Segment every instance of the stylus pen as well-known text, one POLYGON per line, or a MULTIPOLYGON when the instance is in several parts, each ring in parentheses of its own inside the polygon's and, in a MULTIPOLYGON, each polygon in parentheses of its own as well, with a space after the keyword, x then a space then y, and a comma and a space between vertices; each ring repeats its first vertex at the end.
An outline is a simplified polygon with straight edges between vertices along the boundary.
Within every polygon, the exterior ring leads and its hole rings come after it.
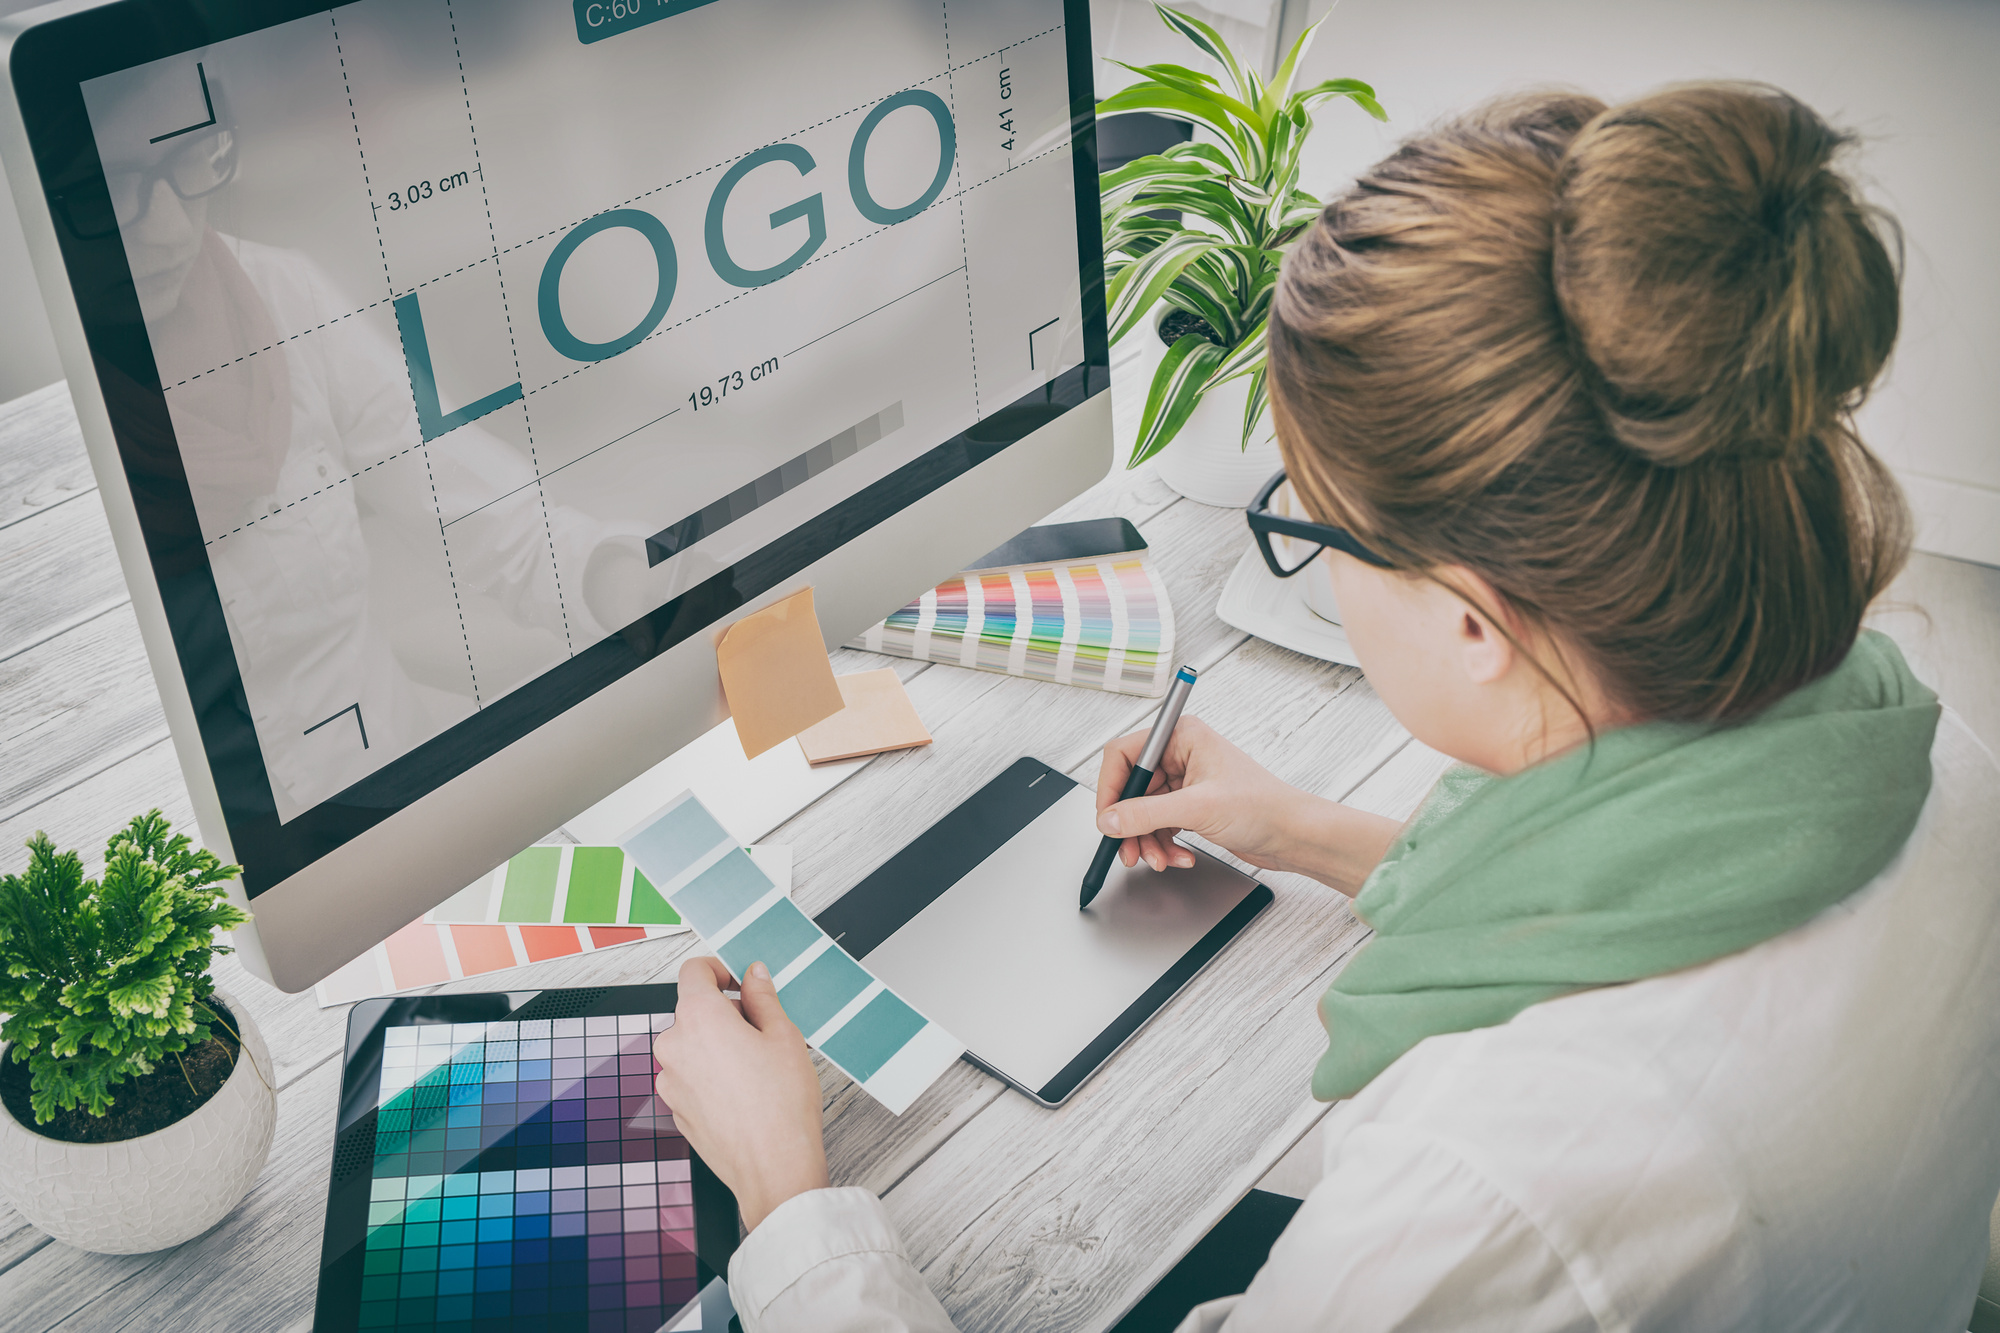
MULTIPOLYGON (((1177 672, 1137 763, 1131 771, 1119 799, 1123 801, 1144 795, 1159 764, 1196 679, 1196 669, 1183 664, 1177 672)), ((1105 835, 1082 882, 1079 909, 1087 907, 1099 892, 1122 842, 1120 838, 1105 835)))

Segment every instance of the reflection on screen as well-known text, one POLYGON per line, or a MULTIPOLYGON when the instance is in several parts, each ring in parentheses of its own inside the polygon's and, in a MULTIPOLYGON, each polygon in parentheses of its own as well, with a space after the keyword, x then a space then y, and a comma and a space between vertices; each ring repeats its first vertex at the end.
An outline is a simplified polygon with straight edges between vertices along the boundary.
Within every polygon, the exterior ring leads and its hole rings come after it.
POLYGON ((654 1330, 697 1294, 693 1198, 688 1147, 653 1088, 652 1037, 672 1023, 672 1014, 386 1027, 359 1326, 363 1329, 462 1325, 510 1329, 654 1330))
POLYGON ((122 236, 279 819, 291 820, 1083 360, 1061 0, 811 5, 755 0, 645 7, 644 22, 591 23, 592 7, 535 0, 366 0, 89 81, 83 90, 110 191, 102 216, 68 221, 122 236))

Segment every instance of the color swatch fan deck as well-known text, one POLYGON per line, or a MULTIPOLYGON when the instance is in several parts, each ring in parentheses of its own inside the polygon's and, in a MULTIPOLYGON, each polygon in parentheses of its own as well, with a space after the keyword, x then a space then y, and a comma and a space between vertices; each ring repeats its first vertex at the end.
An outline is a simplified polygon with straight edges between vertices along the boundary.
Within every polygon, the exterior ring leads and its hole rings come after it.
POLYGON ((425 918, 434 922, 488 922, 521 924, 624 925, 680 926, 680 917, 618 847, 541 844, 524 849, 498 868, 431 910, 425 918))
POLYGON ((1154 564, 1144 556, 1130 555, 1048 566, 972 571, 944 582, 847 645, 874 652, 1110 691, 1156 697, 1164 693, 1172 671, 1174 628, 1171 604, 1154 564))
MULTIPOLYGON (((542 961, 682 933, 689 928, 618 846, 533 845, 317 984, 316 997, 322 1008, 430 986, 542 961)), ((780 845, 762 845, 748 850, 757 867, 776 884, 790 887, 791 848, 780 845)))
POLYGON ((413 921, 315 985, 314 995, 321 1008, 350 1003, 367 998, 415 990, 560 957, 587 953, 680 933, 685 927, 649 926, 520 925, 434 922, 427 917, 413 921))
POLYGON ((653 1036, 673 1022, 672 1014, 390 1026, 385 1028, 359 1327, 388 1329, 445 1326, 603 1330, 654 1329, 696 1296, 695 1222, 688 1145, 654 1091, 653 1036))
POLYGON ((807 917, 690 792, 682 795, 620 841, 628 854, 735 976, 742 977, 754 962, 769 968, 780 1002, 810 1044, 894 1114, 900 1114, 965 1052, 965 1046, 891 990, 807 917))

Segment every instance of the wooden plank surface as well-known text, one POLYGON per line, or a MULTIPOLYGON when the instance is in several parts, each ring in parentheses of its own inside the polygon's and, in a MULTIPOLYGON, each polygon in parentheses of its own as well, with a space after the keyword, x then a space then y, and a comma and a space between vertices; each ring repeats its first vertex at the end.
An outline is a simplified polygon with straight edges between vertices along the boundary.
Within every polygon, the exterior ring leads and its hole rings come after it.
POLYGON ((39 801, 98 774, 148 748, 168 733, 131 606, 122 604, 76 625, 68 631, 0 663, 0 756, 0 821, 11 820, 39 801))
POLYGON ((61 847, 80 851, 88 873, 95 874, 102 866, 102 851, 109 835, 128 818, 157 807, 178 827, 194 833, 192 807, 173 746, 165 735, 101 771, 34 800, 0 822, 0 865, 5 865, 32 833, 43 830, 61 847))
MULTIPOLYGON (((891 1117, 821 1061, 833 1177, 885 1193, 934 1285, 966 1328, 1102 1328, 1318 1119, 1304 1087, 1320 1039, 1312 1001, 1365 932, 1336 893, 1293 877, 1265 875, 1279 901, 1061 1112, 1040 1109, 967 1064, 956 1066, 901 1117, 891 1117)), ((95 858, 115 824, 153 805, 190 824, 186 791, 164 727, 66 397, 58 387, 0 407, 0 574, 30 579, 33 593, 0 613, 0 820, 0 867, 36 827, 95 858)), ((0 1306, 8 1328, 304 1328, 310 1317, 345 1011, 270 990, 225 958, 217 975, 258 1021, 278 1065, 281 1125, 270 1163, 248 1200, 212 1232, 162 1255, 104 1259, 51 1243, 0 1204, 0 1306)), ((1195 710, 1292 782, 1385 809, 1415 797, 1430 763, 1354 671, 1291 655, 1221 624, 1213 604, 1245 541, 1240 514, 1182 502, 1147 470, 1114 475, 1049 518, 1128 516, 1149 538, 1175 607, 1180 655, 1205 671, 1195 710)), ((1100 746, 1150 717, 1152 701, 839 650, 837 672, 894 664, 937 742, 879 758, 770 836, 795 848, 795 897, 816 912, 1013 759, 1031 752, 1091 784, 1100 746)), ((468 980, 442 989, 481 990, 670 980, 698 942, 686 935, 468 980)))
POLYGON ((0 530, 96 489, 66 384, 59 382, 0 406, 0 530))
POLYGON ((129 600, 98 494, 92 491, 0 529, 0 570, 5 570, 6 594, 0 601, 0 663, 129 600))

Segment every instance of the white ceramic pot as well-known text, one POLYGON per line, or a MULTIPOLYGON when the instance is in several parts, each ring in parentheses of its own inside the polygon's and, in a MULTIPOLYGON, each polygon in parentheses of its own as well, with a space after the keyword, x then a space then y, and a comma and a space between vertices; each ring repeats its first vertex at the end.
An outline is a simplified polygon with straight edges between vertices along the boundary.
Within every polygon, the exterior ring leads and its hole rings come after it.
MULTIPOLYGON (((1283 465, 1267 413, 1248 449, 1242 447, 1241 424, 1250 382, 1246 377, 1230 381, 1204 396, 1175 437, 1156 457, 1157 474, 1176 492, 1199 503, 1232 508, 1245 508, 1265 480, 1283 465)), ((1143 343, 1141 374, 1137 376, 1142 402, 1167 348, 1158 335, 1158 325, 1173 308, 1162 303, 1152 316, 1145 331, 1127 335, 1143 343)))
POLYGON ((218 989, 217 994, 237 1025, 250 1061, 240 1060, 224 1087, 183 1120, 140 1138, 102 1144, 79 1144, 50 1139, 23 1125, 0 1105, 0 1190, 28 1221, 57 1240, 96 1253, 144 1253, 171 1247, 202 1233, 226 1216, 251 1188, 269 1155, 276 1117, 275 1079, 270 1054, 246 1006, 218 989))

